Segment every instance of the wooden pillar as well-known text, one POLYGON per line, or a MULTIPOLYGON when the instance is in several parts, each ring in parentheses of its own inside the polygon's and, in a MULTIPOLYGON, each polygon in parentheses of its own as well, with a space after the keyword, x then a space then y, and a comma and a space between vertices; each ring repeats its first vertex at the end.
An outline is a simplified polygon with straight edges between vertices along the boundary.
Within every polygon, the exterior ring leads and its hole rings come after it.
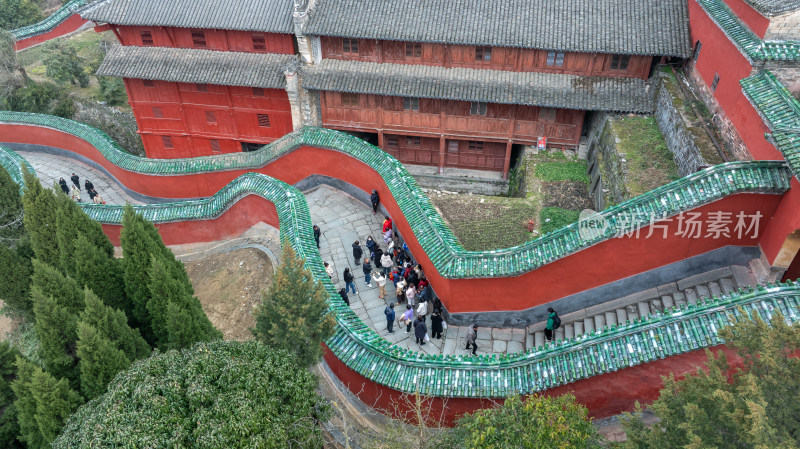
POLYGON ((445 155, 445 150, 446 140, 444 135, 440 135, 439 161, 438 169, 440 175, 443 174, 444 167, 446 154, 445 155))
POLYGON ((506 144, 506 148, 504 160, 503 173, 503 179, 507 180, 508 178, 510 165, 510 161, 512 145, 512 141, 508 140, 506 144))
POLYGON ((382 150, 386 151, 386 149, 384 143, 384 135, 383 131, 379 130, 378 131, 378 145, 382 150))

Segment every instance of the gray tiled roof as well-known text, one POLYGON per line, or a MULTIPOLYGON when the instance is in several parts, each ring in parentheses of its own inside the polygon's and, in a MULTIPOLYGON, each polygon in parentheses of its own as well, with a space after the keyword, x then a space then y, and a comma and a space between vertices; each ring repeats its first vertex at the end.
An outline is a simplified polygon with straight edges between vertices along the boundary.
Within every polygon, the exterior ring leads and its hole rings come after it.
POLYGON ((517 47, 585 52, 675 56, 688 57, 690 50, 688 8, 686 0, 466 0, 456 2, 451 0, 319 0, 309 13, 305 34, 377 39, 517 47))
POLYGON ((572 75, 435 67, 420 65, 384 64, 326 59, 319 64, 300 68, 305 89, 427 98, 435 98, 576 109, 636 112, 652 112, 653 106, 647 83, 641 79, 576 76, 572 75))
POLYGON ((175 26, 173 27, 258 31, 290 34, 294 33, 292 16, 293 0, 227 0, 223 2, 216 0, 107 0, 98 3, 81 14, 84 19, 100 22, 123 25, 175 26))
POLYGON ((296 64, 296 56, 286 55, 217 51, 155 47, 116 46, 109 50, 103 62, 97 71, 98 75, 192 83, 197 83, 268 88, 285 88, 284 68, 296 64))
POLYGON ((758 11, 766 16, 773 16, 800 9, 800 0, 744 0, 746 2, 758 11))

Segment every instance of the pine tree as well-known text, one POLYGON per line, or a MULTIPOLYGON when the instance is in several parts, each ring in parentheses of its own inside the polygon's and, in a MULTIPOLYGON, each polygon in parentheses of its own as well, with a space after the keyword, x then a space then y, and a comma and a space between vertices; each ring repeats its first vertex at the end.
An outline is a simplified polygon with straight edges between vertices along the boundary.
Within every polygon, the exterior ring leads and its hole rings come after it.
POLYGON ((79 322, 77 328, 78 341, 77 346, 77 353, 80 360, 80 369, 81 391, 88 400, 105 393, 106 387, 110 381, 117 373, 128 368, 131 362, 123 351, 116 348, 114 343, 101 335, 96 328, 83 322, 79 322))
POLYGON ((36 332, 39 339, 39 353, 46 369, 55 376, 68 378, 76 387, 79 382, 79 374, 76 356, 77 328, 77 316, 71 313, 51 296, 43 296, 34 290, 33 296, 36 332))
POLYGON ((11 386, 12 381, 16 378, 16 373, 15 359, 19 355, 19 351, 6 342, 0 342, 0 447, 8 449, 20 449, 23 447, 16 437, 20 434, 20 429, 17 420, 17 415, 16 408, 14 404, 15 396, 11 386))
POLYGON ((126 295, 121 261, 109 255, 102 249, 92 244, 85 235, 81 235, 75 240, 74 259, 75 270, 74 277, 78 284, 88 288, 94 292, 109 306, 120 309, 128 316, 132 315, 132 306, 128 300, 126 295))
POLYGON ((134 361, 149 356, 152 350, 137 329, 132 329, 127 322, 127 318, 123 312, 105 305, 93 292, 87 289, 85 293, 86 309, 80 314, 80 321, 96 329, 102 337, 107 339, 113 343, 114 347, 122 351, 130 361, 134 361))
POLYGON ((20 432, 19 439, 25 443, 29 449, 35 449, 47 447, 42 438, 36 419, 36 401, 31 391, 31 384, 34 374, 37 370, 41 372, 41 368, 37 367, 20 356, 16 356, 17 376, 16 380, 12 382, 11 387, 16 397, 14 404, 17 412, 17 420, 20 432))
POLYGON ((149 285, 150 281, 151 255, 158 251, 155 243, 145 229, 145 221, 140 215, 136 214, 132 206, 125 206, 123 217, 123 226, 121 234, 121 244, 123 252, 123 273, 126 295, 131 305, 132 312, 131 316, 132 324, 139 329, 144 337, 151 345, 155 344, 156 339, 152 331, 147 304, 150 298, 149 285))
POLYGON ((38 259, 53 266, 59 266, 59 253, 56 229, 56 213, 60 201, 69 201, 68 197, 58 198, 52 190, 44 189, 34 175, 26 171, 24 173, 25 185, 23 197, 24 215, 23 221, 26 232, 29 236, 34 253, 38 259))
POLYGON ((103 232, 100 223, 90 218, 74 201, 61 202, 56 215, 57 238, 59 250, 59 258, 61 271, 67 275, 75 277, 78 258, 75 250, 79 236, 83 236, 101 254, 109 258, 113 258, 114 250, 113 245, 103 232))
POLYGON ((33 273, 33 267, 30 258, 20 255, 19 249, 10 249, 4 245, 0 244, 0 284, 0 297, 5 303, 8 306, 16 312, 27 318, 32 318, 32 303, 30 299, 30 291, 31 277, 33 273))
POLYGON ((59 434, 67 419, 83 402, 79 394, 70 388, 67 380, 62 378, 58 380, 50 374, 39 370, 34 370, 30 384, 30 390, 36 405, 36 421, 43 444, 49 447, 59 434))
POLYGON ((0 165, 0 245, 14 248, 17 242, 25 233, 22 221, 23 211, 22 198, 20 194, 20 187, 13 180, 6 170, 0 165))
POLYGON ((81 288, 74 279, 65 276, 61 273, 51 266, 34 258, 33 263, 34 273, 32 277, 32 283, 31 290, 41 296, 50 296, 56 299, 59 305, 63 306, 66 310, 75 315, 79 314, 85 308, 84 299, 84 294, 81 288))
POLYGON ((313 279, 312 275, 304 266, 304 260, 299 258, 288 243, 284 243, 282 261, 268 290, 262 294, 262 302, 255 312, 256 326, 253 332, 257 339, 272 347, 281 348, 296 355, 298 363, 302 366, 309 366, 317 362, 322 356, 321 342, 333 335, 336 322, 327 305, 327 293, 322 284, 313 279))
POLYGON ((199 301, 192 295, 193 290, 187 291, 185 284, 172 263, 153 256, 152 263, 150 285, 151 298, 147 305, 150 313, 152 329, 156 337, 157 345, 161 350, 186 348, 200 341, 209 341, 221 338, 221 333, 215 329, 203 311, 199 301))

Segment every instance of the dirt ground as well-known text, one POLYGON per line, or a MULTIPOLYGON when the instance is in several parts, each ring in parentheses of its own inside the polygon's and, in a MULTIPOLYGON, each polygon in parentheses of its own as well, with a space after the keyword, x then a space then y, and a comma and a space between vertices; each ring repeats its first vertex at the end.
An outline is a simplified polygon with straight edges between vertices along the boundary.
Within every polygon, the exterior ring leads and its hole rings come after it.
POLYGON ((252 336, 249 329, 255 325, 253 311, 260 302, 260 291, 267 288, 271 283, 273 275, 273 267, 271 261, 263 252, 248 248, 209 256, 198 260, 187 262, 185 265, 196 294, 210 320, 223 334, 225 340, 250 340, 252 336))
MULTIPOLYGON (((6 340, 9 334, 15 330, 19 324, 19 323, 6 315, 0 314, 0 340, 6 340)), ((4 302, 0 299, 0 310, 4 306, 4 302)))
POLYGON ((545 194, 544 197, 544 207, 558 207, 573 210, 593 209, 594 205, 585 184, 581 182, 567 181, 559 181, 555 182, 542 182, 545 194))

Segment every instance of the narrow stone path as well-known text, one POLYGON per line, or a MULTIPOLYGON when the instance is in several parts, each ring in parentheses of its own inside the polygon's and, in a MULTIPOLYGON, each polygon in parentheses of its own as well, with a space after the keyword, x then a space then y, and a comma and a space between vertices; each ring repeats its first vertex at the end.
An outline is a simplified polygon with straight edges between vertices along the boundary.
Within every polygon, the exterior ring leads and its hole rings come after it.
MULTIPOLYGON (((370 288, 366 285, 361 265, 355 266, 352 254, 352 243, 358 239, 366 253, 365 238, 370 235, 386 250, 381 233, 383 216, 379 214, 373 215, 370 207, 347 194, 329 186, 323 185, 305 194, 310 208, 313 223, 321 227, 320 251, 323 261, 332 263, 335 274, 332 279, 338 288, 346 287, 341 277, 345 267, 349 267, 354 276, 358 294, 349 294, 351 307, 365 323, 389 341, 401 347, 429 354, 467 354, 464 341, 468 327, 449 326, 441 339, 433 339, 427 344, 419 346, 412 333, 405 333, 405 326, 398 328, 396 323, 392 335, 386 330, 385 307, 396 300, 391 281, 387 283, 387 298, 381 300, 375 281, 370 288)), ((480 354, 520 352, 525 349, 525 329, 479 328, 477 341, 480 354)), ((405 303, 395 306, 397 316, 405 311, 405 303)), ((430 317, 425 321, 430 331, 430 317)))

